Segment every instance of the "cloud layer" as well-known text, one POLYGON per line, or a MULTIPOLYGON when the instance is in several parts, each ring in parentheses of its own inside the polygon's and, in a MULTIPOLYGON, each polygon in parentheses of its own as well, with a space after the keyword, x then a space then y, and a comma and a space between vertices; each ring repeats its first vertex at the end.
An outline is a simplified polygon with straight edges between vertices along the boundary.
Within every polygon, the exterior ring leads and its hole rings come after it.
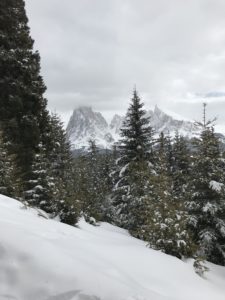
POLYGON ((219 0, 122 0, 63 0, 26 0, 27 13, 30 20, 31 33, 35 41, 35 46, 40 52, 42 59, 42 72, 48 88, 47 95, 50 109, 55 110, 62 114, 65 119, 72 110, 79 105, 89 105, 109 116, 113 113, 125 113, 128 103, 135 83, 148 108, 156 104, 163 108, 169 109, 189 118, 198 118, 201 114, 201 101, 209 102, 209 116, 219 115, 219 124, 225 123, 225 59, 225 0, 219 0), (210 93, 218 93, 209 97, 210 93))

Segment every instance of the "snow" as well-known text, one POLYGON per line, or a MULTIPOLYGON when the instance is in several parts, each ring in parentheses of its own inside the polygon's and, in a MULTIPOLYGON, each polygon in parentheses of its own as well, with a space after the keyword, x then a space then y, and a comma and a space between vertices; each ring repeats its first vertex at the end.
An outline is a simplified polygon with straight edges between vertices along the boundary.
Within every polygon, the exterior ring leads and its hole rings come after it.
POLYGON ((119 174, 120 179, 124 174, 129 166, 129 163, 127 164, 123 167, 122 168, 119 174))
POLYGON ((70 226, 42 217, 39 210, 25 208, 20 202, 0 195, 0 299, 29 300, 191 300, 225 300, 225 268, 210 264, 206 264, 210 269, 204 279, 198 276, 193 270, 193 261, 185 262, 146 247, 145 243, 132 237, 124 230, 103 222, 100 226, 92 226, 81 220, 78 228, 70 226))
MULTIPOLYGON (((67 127, 67 134, 71 143, 73 150, 80 149, 87 150, 89 147, 89 142, 90 138, 95 140, 97 146, 103 149, 111 149, 114 143, 120 141, 120 129, 124 120, 124 116, 115 115, 109 125, 101 113, 95 112, 89 107, 81 107, 74 110, 67 127)), ((155 109, 146 111, 146 116, 150 118, 150 123, 155 132, 154 138, 158 138, 159 133, 163 131, 167 135, 174 137, 177 131, 182 135, 189 138, 198 136, 199 132, 199 129, 195 127, 193 122, 184 119, 179 116, 170 113, 168 114, 155 106, 155 109)))
POLYGON ((202 211, 206 213, 208 212, 212 214, 210 215, 215 215, 215 214, 218 210, 218 206, 209 202, 207 202, 203 207, 202 211))
POLYGON ((216 181, 212 180, 213 181, 210 181, 209 185, 211 189, 217 192, 220 192, 224 185, 223 183, 220 183, 216 181))

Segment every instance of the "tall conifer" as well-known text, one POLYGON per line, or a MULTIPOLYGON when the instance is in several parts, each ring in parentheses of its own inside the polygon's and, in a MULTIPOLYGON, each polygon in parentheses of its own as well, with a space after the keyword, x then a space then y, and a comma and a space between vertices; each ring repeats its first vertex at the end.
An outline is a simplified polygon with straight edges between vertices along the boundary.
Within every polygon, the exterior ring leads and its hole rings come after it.
POLYGON ((144 222, 142 214, 145 209, 143 201, 144 201, 145 189, 147 185, 146 181, 148 176, 151 171, 151 167, 150 162, 151 158, 152 136, 152 129, 150 125, 150 120, 146 117, 146 113, 142 106, 144 105, 138 95, 136 90, 135 90, 121 130, 121 142, 119 148, 119 152, 120 156, 117 160, 118 167, 117 172, 113 175, 118 179, 114 187, 113 192, 114 219, 115 223, 128 229, 135 235, 139 228, 144 222))
MULTIPOLYGON (((33 51, 33 41, 30 36, 30 31, 28 25, 28 21, 25 10, 25 4, 23 0, 0 0, 0 14, 1 18, 0 27, 0 105, 1 108, 0 113, 1 126, 3 130, 3 137, 10 141, 10 152, 15 155, 17 167, 18 177, 22 177, 22 182, 26 183, 29 178, 32 164, 37 147, 40 141, 40 133, 45 129, 47 115, 46 104, 46 100, 43 95, 46 89, 40 74, 40 58, 38 52, 33 51)), ((21 191, 26 187, 21 186, 21 191)))
POLYGON ((225 265, 225 197, 224 162, 222 158, 218 139, 215 134, 212 122, 206 121, 205 112, 205 104, 204 107, 203 122, 198 124, 203 128, 199 139, 196 139, 195 145, 196 149, 192 174, 192 180, 190 181, 189 188, 190 193, 189 200, 187 203, 190 215, 190 219, 189 223, 194 235, 194 238, 199 247, 198 255, 205 257, 205 259, 218 264, 225 265))

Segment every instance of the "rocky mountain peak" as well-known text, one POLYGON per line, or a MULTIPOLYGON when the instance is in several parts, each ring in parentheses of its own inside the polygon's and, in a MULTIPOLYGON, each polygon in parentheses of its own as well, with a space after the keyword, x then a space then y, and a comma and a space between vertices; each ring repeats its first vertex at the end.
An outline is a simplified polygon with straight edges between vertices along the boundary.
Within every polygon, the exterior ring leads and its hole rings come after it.
MULTIPOLYGON (((123 123, 124 117, 117 114, 114 116, 109 125, 100 112, 96 112, 90 107, 81 106, 74 110, 67 127, 67 135, 72 145, 73 149, 87 149, 89 145, 89 140, 94 139, 98 147, 105 148, 111 148, 114 142, 118 142, 119 138, 120 129, 123 123)), ((178 120, 174 118, 167 114, 156 105, 154 109, 147 111, 146 115, 150 117, 150 122, 155 132, 156 136, 161 132, 172 135, 173 136, 177 131, 184 136, 191 137, 196 134, 198 130, 195 127, 193 122, 178 120)))
POLYGON ((89 144, 89 140, 92 139, 96 140, 96 143, 100 143, 104 147, 106 142, 105 139, 105 135, 107 135, 107 140, 110 140, 110 137, 108 135, 108 125, 105 119, 100 112, 94 112, 91 107, 82 106, 74 110, 67 127, 67 135, 72 144, 73 148, 78 149, 83 148, 87 148, 89 144))
POLYGON ((120 116, 117 114, 116 113, 113 117, 109 126, 111 130, 113 130, 115 134, 119 134, 120 130, 120 129, 122 126, 122 125, 124 118, 120 116))

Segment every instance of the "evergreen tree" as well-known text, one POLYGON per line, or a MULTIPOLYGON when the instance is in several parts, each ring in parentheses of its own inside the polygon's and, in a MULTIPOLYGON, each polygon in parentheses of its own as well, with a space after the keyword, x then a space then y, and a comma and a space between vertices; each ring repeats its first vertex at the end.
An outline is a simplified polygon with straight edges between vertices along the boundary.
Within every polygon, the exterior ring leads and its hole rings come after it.
POLYGON ((88 222, 94 223, 97 221, 103 221, 106 209, 105 207, 107 200, 108 195, 111 190, 111 179, 109 175, 110 173, 110 166, 111 162, 110 153, 106 151, 102 153, 97 147, 94 140, 89 140, 89 150, 87 155, 82 160, 83 165, 82 166, 83 170, 81 170, 82 176, 80 176, 81 183, 77 183, 83 187, 82 195, 83 201, 83 211, 85 218, 88 222))
POLYGON ((210 121, 206 122, 205 113, 205 104, 204 107, 204 114, 203 123, 197 123, 203 128, 199 139, 196 139, 195 145, 196 149, 194 160, 194 165, 192 171, 192 179, 189 186, 190 195, 190 199, 187 203, 190 215, 190 227, 193 232, 195 241, 199 246, 198 254, 211 262, 218 264, 225 265, 225 207, 224 168, 224 162, 221 158, 221 153, 218 139, 215 135, 213 126, 210 121))
POLYGON ((191 154, 187 146, 187 143, 184 137, 180 136, 176 133, 173 145, 173 156, 172 169, 173 191, 174 196, 179 197, 185 198, 187 190, 187 185, 189 181, 191 174, 191 154))
POLYGON ((88 204, 87 206, 86 201, 89 201, 88 192, 88 188, 89 184, 87 168, 87 159, 86 155, 83 154, 78 156, 74 157, 73 162, 73 166, 72 171, 73 169, 73 174, 72 178, 73 182, 72 186, 73 188, 73 194, 75 194, 80 203, 81 214, 83 215, 87 214, 87 210, 88 204))
POLYGON ((189 256, 193 253, 194 247, 189 233, 186 228, 187 222, 187 216, 184 205, 184 201, 178 194, 175 198, 173 191, 173 183, 170 168, 168 168, 170 157, 168 154, 168 141, 162 132, 158 141, 157 149, 156 166, 155 165, 156 174, 149 179, 152 185, 152 187, 148 196, 148 216, 145 231, 144 239, 147 240, 152 248, 160 250, 166 253, 180 258, 183 256, 189 256))
POLYGON ((10 142, 10 152, 15 156, 16 162, 17 178, 22 178, 21 194, 25 187, 23 186, 29 179, 33 160, 40 141, 40 132, 43 132, 46 124, 46 119, 48 114, 46 108, 46 100, 43 96, 46 88, 40 75, 40 58, 38 53, 33 51, 33 41, 30 36, 28 21, 25 10, 25 4, 23 0, 2 0, 0 3, 0 13, 1 17, 0 28, 0 75, 1 79, 0 84, 0 118, 1 126, 5 139, 10 142))
POLYGON ((0 193, 5 195, 8 196, 13 196, 11 195, 15 192, 14 173, 14 164, 12 156, 10 156, 7 149, 7 145, 4 141, 2 136, 2 132, 0 130, 0 193))
POLYGON ((73 225, 77 222, 79 215, 79 203, 78 203, 72 187, 73 182, 72 178, 73 174, 72 169, 72 159, 70 150, 70 146, 66 139, 66 134, 63 128, 63 125, 59 118, 55 113, 49 117, 48 127, 41 139, 47 144, 40 143, 32 167, 31 179, 28 182, 29 189, 25 193, 25 198, 31 205, 36 206, 44 210, 53 216, 59 216, 62 222, 68 223, 73 225))
POLYGON ((152 129, 149 124, 149 118, 145 117, 146 112, 143 109, 143 104, 137 94, 136 90, 135 90, 122 127, 121 132, 122 139, 119 148, 120 152, 120 156, 117 162, 117 172, 114 176, 118 179, 113 190, 112 201, 114 209, 114 222, 118 225, 127 228, 135 235, 144 221, 143 222, 144 216, 141 216, 145 209, 144 207, 143 198, 145 194, 146 180, 146 175, 150 173, 152 166, 150 162, 152 154, 151 152, 152 142, 152 129))
POLYGON ((96 144, 94 140, 90 140, 89 143, 89 151, 86 158, 87 158, 87 164, 86 168, 87 174, 87 188, 85 200, 85 209, 84 211, 86 220, 90 222, 95 223, 95 221, 99 221, 101 218, 100 213, 101 215, 101 206, 102 200, 100 191, 101 179, 102 181, 99 167, 98 150, 96 144))
POLYGON ((128 109, 120 134, 122 138, 120 142, 119 151, 120 149, 122 163, 125 165, 133 161, 145 161, 149 159, 149 153, 151 149, 152 143, 152 129, 150 126, 150 119, 146 116, 146 112, 143 108, 144 104, 141 101, 138 95, 136 90, 134 90, 133 97, 131 100, 131 103, 128 109))
POLYGON ((146 233, 146 223, 149 216, 149 212, 150 206, 149 200, 151 200, 147 197, 151 192, 153 188, 150 179, 149 181, 150 176, 154 176, 154 170, 151 164, 146 163, 148 162, 142 161, 144 162, 132 162, 129 164, 127 169, 128 173, 126 178, 129 189, 128 193, 123 197, 125 204, 122 209, 119 216, 121 218, 125 225, 124 227, 128 229, 132 235, 143 240, 146 233))
POLYGON ((1 17, 0 28, 0 75, 1 79, 0 84, 0 125, 3 131, 4 140, 9 142, 9 153, 15 157, 16 169, 15 182, 19 183, 19 190, 18 195, 13 195, 21 199, 24 195, 28 202, 43 208, 54 214, 60 215, 62 220, 74 224, 74 220, 77 219, 77 212, 75 208, 74 195, 71 195, 71 191, 69 179, 71 160, 69 146, 66 141, 66 137, 61 124, 57 116, 50 116, 46 108, 47 102, 44 97, 44 93, 46 89, 40 74, 40 58, 38 52, 33 51, 33 41, 30 36, 28 21, 25 10, 25 4, 23 0, 2 0, 0 3, 0 13, 1 17))
POLYGON ((80 204, 73 190, 73 173, 72 156, 69 143, 66 137, 66 133, 63 127, 63 124, 57 114, 51 114, 49 120, 48 127, 42 136, 43 142, 47 143, 46 144, 46 151, 49 163, 49 169, 48 173, 53 182, 51 186, 55 186, 52 194, 53 200, 49 202, 51 202, 51 210, 53 215, 58 215, 62 222, 74 225, 78 220, 80 213, 80 204))
POLYGON ((53 208, 53 203, 55 194, 56 187, 54 178, 51 171, 51 166, 49 160, 47 156, 46 149, 41 142, 38 147, 38 151, 35 155, 32 166, 31 171, 31 176, 27 184, 29 189, 24 192, 24 198, 29 205, 37 207, 49 213, 53 213, 54 209, 53 208))

